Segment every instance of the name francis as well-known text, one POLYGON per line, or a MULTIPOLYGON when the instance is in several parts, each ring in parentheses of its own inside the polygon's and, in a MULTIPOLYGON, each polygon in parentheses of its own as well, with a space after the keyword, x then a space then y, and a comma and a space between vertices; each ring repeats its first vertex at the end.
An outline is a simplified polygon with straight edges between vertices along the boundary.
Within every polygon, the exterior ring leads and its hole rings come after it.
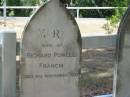
POLYGON ((64 65, 62 64, 48 64, 40 63, 39 66, 41 68, 63 68, 64 65))

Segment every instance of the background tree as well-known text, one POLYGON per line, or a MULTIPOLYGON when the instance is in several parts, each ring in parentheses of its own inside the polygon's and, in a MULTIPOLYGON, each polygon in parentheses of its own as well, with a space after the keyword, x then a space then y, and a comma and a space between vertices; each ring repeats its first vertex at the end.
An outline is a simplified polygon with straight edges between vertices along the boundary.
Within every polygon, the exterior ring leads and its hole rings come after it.
POLYGON ((126 11, 127 8, 129 4, 130 4, 130 0, 115 0, 115 4, 117 8, 113 10, 115 11, 114 12, 111 16, 107 17, 107 22, 103 27, 108 33, 112 33, 119 25, 119 23, 122 17, 126 11), (124 8, 125 6, 126 8, 124 8))
MULTIPOLYGON (((19 0, 5 0, 7 1, 7 5, 10 6, 20 6, 21 5, 21 1, 19 0)), ((7 15, 12 15, 12 16, 16 14, 18 15, 22 15, 21 14, 19 11, 19 9, 8 9, 7 11, 7 15)))

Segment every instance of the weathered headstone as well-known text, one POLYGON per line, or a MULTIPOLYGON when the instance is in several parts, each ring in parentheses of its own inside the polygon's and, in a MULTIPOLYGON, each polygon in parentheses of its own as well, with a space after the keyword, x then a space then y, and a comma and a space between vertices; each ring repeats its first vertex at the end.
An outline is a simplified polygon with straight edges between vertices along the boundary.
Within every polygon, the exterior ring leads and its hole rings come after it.
POLYGON ((16 97, 16 35, 15 31, 9 30, 2 30, 4 31, 0 31, 0 97, 16 97))
POLYGON ((22 42, 21 63, 21 92, 20 97, 79 97, 80 93, 79 92, 78 82, 79 76, 79 67, 81 47, 81 38, 79 30, 77 25, 75 21, 72 16, 68 13, 66 9, 63 5, 59 0, 51 0, 45 5, 40 8, 32 18, 25 29, 23 36, 22 42))
POLYGON ((117 92, 113 94, 116 94, 113 96, 118 97, 130 97, 130 9, 129 7, 121 22, 119 27, 117 41, 116 57, 117 57, 116 59, 117 63, 115 68, 117 71, 117 75, 115 72, 115 78, 117 78, 117 86, 115 90, 113 91, 117 92))

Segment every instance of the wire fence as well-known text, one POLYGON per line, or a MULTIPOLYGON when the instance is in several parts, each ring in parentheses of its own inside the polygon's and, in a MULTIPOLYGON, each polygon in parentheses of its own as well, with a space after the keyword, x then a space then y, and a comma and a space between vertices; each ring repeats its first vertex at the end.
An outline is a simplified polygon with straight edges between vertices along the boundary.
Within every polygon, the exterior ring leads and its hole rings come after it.
MULTIPOLYGON (((69 10, 76 10, 76 18, 80 18, 80 10, 112 10, 120 7, 65 7, 69 10)), ((8 18, 7 14, 7 10, 10 9, 30 9, 34 12, 40 7, 38 6, 6 6, 6 4, 2 5, 4 6, 0 6, 0 9, 4 10, 3 11, 3 17, 6 19, 7 16, 8 18)), ((122 7, 125 8, 127 7, 122 7)))

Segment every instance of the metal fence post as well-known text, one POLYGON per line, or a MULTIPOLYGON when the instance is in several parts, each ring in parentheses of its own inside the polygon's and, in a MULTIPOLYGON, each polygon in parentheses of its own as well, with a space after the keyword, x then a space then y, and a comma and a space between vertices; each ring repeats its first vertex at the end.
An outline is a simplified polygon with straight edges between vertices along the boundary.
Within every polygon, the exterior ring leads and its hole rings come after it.
POLYGON ((77 19, 79 19, 79 14, 80 10, 81 9, 77 8, 77 19))
POLYGON ((3 8, 3 12, 4 20, 5 21, 7 16, 6 13, 7 10, 6 9, 7 4, 6 6, 7 3, 6 0, 4 0, 3 8))

